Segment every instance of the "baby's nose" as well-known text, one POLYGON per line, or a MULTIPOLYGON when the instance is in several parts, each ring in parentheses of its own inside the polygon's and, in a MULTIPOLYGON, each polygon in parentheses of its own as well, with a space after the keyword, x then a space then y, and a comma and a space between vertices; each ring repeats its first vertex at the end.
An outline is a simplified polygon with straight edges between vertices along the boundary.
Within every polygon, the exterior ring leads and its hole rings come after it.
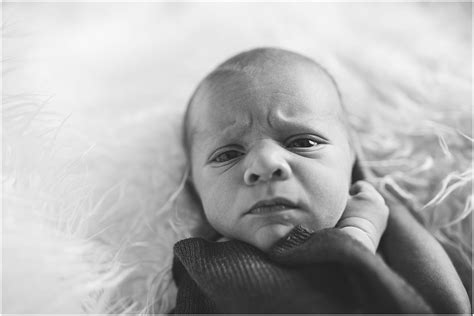
POLYGON ((288 179, 291 174, 291 169, 285 158, 284 149, 277 145, 279 144, 266 142, 250 152, 247 157, 248 161, 247 167, 244 173, 244 182, 248 185, 253 185, 261 182, 276 181, 280 181, 288 179))

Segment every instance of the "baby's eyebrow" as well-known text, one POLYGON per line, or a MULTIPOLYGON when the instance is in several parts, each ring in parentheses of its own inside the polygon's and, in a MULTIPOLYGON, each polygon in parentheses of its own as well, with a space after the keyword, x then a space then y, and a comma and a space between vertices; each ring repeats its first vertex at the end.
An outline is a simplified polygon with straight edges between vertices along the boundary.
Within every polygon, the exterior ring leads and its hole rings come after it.
POLYGON ((247 124, 240 124, 236 126, 235 125, 229 126, 222 131, 218 131, 217 133, 212 133, 208 131, 202 131, 200 134, 207 140, 209 144, 213 145, 210 147, 216 148, 223 145, 227 142, 231 142, 243 138, 247 132, 251 129, 251 125, 247 124), (202 135, 206 133, 208 135, 202 135))
POLYGON ((294 118, 288 119, 282 118, 272 119, 268 118, 268 122, 269 126, 277 130, 288 131, 305 129, 312 128, 316 125, 322 120, 312 117, 301 117, 299 118, 294 118))
POLYGON ((233 130, 229 131, 227 127, 224 131, 212 131, 208 129, 203 129, 195 128, 191 134, 191 139, 195 142, 201 142, 209 147, 214 147, 219 146, 223 139, 229 139, 243 136, 244 131, 242 129, 238 130, 233 130))
POLYGON ((267 117, 267 122, 270 127, 278 131, 285 132, 283 131, 292 132, 309 132, 317 133, 322 131, 328 123, 332 122, 337 119, 335 115, 331 113, 321 113, 317 115, 308 115, 308 113, 297 113, 299 114, 289 116, 283 115, 272 115, 267 117))
POLYGON ((317 115, 308 115, 308 113, 299 113, 295 115, 272 115, 266 117, 267 122, 260 124, 258 121, 251 119, 244 121, 240 120, 231 122, 221 130, 213 130, 196 128, 192 136, 196 142, 201 143, 201 148, 206 151, 213 151, 223 146, 233 144, 246 145, 241 143, 243 138, 258 125, 268 125, 278 138, 283 138, 289 136, 288 134, 301 134, 306 133, 311 134, 315 134, 327 139, 329 136, 326 131, 329 125, 334 124, 338 120, 337 116, 332 113, 320 113, 317 115))
MULTIPOLYGON (((323 137, 326 136, 324 132, 325 128, 323 122, 327 122, 326 118, 319 119, 314 117, 306 118, 308 117, 302 117, 297 120, 280 120, 272 122, 271 127, 277 135, 282 135, 296 133, 303 133, 318 134, 323 137)), ((217 149, 218 147, 227 145, 231 143, 237 142, 245 137, 254 126, 249 126, 246 124, 240 124, 236 126, 229 126, 221 132, 213 133, 209 131, 201 131, 198 136, 205 141, 206 145, 213 149, 217 149)))

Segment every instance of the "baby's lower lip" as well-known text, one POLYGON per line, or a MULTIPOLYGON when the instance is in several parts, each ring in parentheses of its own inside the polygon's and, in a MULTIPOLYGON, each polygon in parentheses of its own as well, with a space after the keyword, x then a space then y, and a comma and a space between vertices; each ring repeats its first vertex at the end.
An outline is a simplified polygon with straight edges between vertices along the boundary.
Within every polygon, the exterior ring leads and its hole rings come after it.
POLYGON ((270 214, 275 212, 279 212, 287 210, 294 209, 291 207, 286 205, 280 204, 282 205, 273 205, 258 207, 251 210, 250 211, 249 213, 251 214, 260 215, 270 214))

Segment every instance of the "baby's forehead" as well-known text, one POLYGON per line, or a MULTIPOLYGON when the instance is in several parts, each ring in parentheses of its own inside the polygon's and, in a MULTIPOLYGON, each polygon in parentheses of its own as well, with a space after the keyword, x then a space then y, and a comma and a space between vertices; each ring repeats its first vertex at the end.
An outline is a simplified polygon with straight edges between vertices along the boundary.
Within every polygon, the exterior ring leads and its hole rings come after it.
POLYGON ((321 118, 333 114, 338 116, 342 114, 341 102, 337 86, 327 74, 319 68, 301 63, 295 63, 267 69, 253 69, 245 71, 225 68, 218 69, 209 75, 201 85, 194 97, 193 104, 195 114, 204 113, 208 115, 222 109, 231 110, 235 106, 239 110, 247 110, 251 111, 255 108, 265 107, 282 109, 291 114, 315 110, 321 118))
POLYGON ((211 121, 221 129, 240 120, 245 125, 245 114, 259 108, 264 100, 268 105, 283 108, 286 116, 305 116, 305 110, 316 110, 319 122, 335 118, 347 128, 346 119, 337 85, 328 72, 310 59, 284 55, 284 58, 259 58, 251 61, 237 62, 230 60, 221 65, 204 79, 194 94, 190 102, 185 123, 187 143, 190 147, 196 135, 205 136, 207 128, 211 134, 217 130, 210 127, 211 121), (233 115, 225 115, 239 108, 240 117, 233 115), (306 107, 297 106, 299 102, 305 103, 306 107), (288 102, 287 106, 280 107, 284 102, 288 102))

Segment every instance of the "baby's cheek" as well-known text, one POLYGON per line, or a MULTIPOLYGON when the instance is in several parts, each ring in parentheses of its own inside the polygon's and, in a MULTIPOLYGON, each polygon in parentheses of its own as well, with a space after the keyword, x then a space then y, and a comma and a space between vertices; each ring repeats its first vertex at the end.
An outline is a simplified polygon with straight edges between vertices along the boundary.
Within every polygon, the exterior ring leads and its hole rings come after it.
POLYGON ((348 188, 346 184, 336 181, 333 185, 332 189, 328 196, 331 196, 331 201, 329 202, 331 206, 328 210, 331 214, 331 227, 335 226, 342 216, 347 205, 349 197, 348 188))
POLYGON ((332 172, 328 171, 324 172, 320 171, 316 178, 316 174, 309 182, 307 187, 311 188, 307 192, 310 196, 311 204, 314 220, 312 229, 319 229, 335 227, 336 224, 342 216, 348 201, 348 182, 343 181, 345 174, 341 172, 332 172))

